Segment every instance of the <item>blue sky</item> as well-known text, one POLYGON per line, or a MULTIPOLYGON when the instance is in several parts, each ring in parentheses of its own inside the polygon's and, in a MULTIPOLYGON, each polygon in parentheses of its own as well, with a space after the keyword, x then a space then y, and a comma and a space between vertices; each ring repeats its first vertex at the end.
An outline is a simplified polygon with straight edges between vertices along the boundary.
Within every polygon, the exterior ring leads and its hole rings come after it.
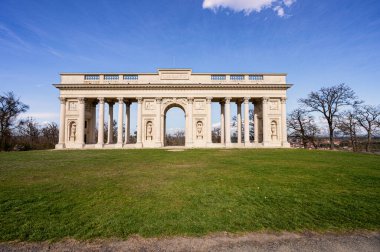
MULTIPOLYGON (((205 0, 145 0, 125 1, 67 0, 63 1, 43 0, 0 0, 0 92, 13 91, 30 107, 29 114, 40 121, 58 120, 59 105, 58 92, 51 84, 59 82, 59 72, 154 72, 158 68, 182 67, 192 68, 194 72, 288 72, 288 82, 296 85, 289 90, 288 111, 297 106, 297 99, 321 87, 344 82, 353 88, 361 98, 370 104, 379 104, 380 56, 380 0, 374 0, 205 0)), ((173 120, 173 127, 183 124, 173 120)))

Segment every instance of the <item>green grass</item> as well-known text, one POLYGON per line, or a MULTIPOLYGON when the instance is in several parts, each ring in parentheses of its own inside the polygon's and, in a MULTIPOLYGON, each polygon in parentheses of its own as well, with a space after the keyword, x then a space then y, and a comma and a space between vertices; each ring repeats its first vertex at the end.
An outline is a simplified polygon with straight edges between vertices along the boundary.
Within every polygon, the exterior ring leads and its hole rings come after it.
POLYGON ((79 239, 106 238, 110 237, 125 238, 134 233, 144 236, 199 235, 220 231, 237 232, 260 231, 325 231, 380 230, 380 156, 345 152, 261 149, 240 150, 236 149, 198 149, 175 152, 157 150, 98 150, 76 151, 40 151, 0 153, 0 240, 55 240, 67 237, 79 239))

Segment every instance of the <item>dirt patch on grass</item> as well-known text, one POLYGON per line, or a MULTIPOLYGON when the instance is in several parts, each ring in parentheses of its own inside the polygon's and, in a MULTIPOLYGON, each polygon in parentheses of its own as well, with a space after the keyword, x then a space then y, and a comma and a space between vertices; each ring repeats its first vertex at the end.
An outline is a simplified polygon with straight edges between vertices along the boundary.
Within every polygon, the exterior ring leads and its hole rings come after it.
POLYGON ((28 243, 30 242, 14 242, 0 243, 0 251, 338 251, 380 251, 380 232, 367 232, 365 233, 327 234, 305 233, 300 234, 294 233, 281 233, 277 234, 263 233, 251 233, 243 235, 236 235, 225 233, 220 233, 202 237, 179 237, 157 238, 143 238, 138 236, 134 236, 124 241, 108 239, 109 240, 79 241, 71 239, 54 243, 44 242, 28 243))

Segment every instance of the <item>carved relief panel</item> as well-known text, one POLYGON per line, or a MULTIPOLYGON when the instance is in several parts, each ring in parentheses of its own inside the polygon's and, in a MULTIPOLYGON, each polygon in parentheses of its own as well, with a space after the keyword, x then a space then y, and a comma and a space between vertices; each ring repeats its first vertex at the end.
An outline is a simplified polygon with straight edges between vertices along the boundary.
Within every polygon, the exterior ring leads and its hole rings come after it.
POLYGON ((273 99, 269 100, 269 109, 271 113, 277 113, 279 110, 279 100, 277 99, 273 99))
POLYGON ((155 110, 156 106, 156 103, 154 99, 148 99, 144 101, 144 109, 147 111, 155 110))
POLYGON ((77 109, 78 105, 77 107, 78 102, 76 101, 69 101, 68 104, 68 110, 71 111, 77 111, 77 109))
POLYGON ((205 110, 206 106, 206 101, 203 99, 195 99, 194 102, 194 109, 197 113, 200 110, 205 110))

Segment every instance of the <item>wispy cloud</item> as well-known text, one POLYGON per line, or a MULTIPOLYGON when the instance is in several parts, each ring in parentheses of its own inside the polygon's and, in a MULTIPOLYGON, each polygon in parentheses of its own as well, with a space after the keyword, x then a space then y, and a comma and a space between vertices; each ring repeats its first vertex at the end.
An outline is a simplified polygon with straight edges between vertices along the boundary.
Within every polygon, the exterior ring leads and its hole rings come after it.
POLYGON ((253 12, 259 12, 264 9, 269 8, 273 9, 278 16, 282 17, 286 16, 284 7, 290 7, 297 0, 203 0, 203 9, 210 9, 216 11, 223 8, 230 9, 237 12, 244 12, 247 16, 253 12))
POLYGON ((2 23, 0 23, 0 42, 2 42, 5 46, 13 48, 19 50, 31 51, 31 47, 29 43, 28 43, 24 40, 15 32, 8 26, 2 23))

